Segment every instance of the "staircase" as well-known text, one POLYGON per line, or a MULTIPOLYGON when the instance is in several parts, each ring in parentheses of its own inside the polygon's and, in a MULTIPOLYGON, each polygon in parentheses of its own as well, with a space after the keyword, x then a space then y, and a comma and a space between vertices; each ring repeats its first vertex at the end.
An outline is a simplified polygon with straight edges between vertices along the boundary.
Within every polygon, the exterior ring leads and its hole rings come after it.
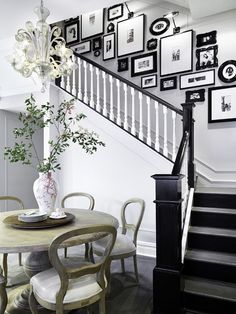
POLYGON ((216 191, 206 191, 204 192, 196 192, 194 198, 194 206, 192 210, 191 221, 188 237, 188 249, 185 256, 184 269, 183 271, 185 284, 183 297, 184 303, 184 307, 188 309, 187 313, 231 314, 236 313, 236 194, 230 194, 230 192, 216 191))

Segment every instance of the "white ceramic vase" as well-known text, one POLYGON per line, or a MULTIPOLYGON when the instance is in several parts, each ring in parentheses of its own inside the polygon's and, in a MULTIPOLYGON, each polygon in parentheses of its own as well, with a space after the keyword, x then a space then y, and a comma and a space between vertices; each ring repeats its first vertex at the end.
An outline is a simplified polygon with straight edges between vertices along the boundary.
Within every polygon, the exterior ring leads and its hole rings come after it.
POLYGON ((35 180, 34 184, 33 185, 33 190, 35 198, 38 204, 40 214, 41 213, 46 213, 50 216, 50 213, 54 211, 55 203, 57 195, 58 189, 58 185, 54 178, 52 176, 50 172, 48 173, 39 173, 39 178, 35 180))

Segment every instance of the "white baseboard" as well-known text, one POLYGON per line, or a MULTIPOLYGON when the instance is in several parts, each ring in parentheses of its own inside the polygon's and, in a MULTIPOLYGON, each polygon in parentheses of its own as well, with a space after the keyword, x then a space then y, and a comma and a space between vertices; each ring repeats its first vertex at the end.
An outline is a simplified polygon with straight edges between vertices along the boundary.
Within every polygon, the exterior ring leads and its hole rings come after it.
POLYGON ((137 254, 140 255, 151 257, 155 258, 156 256, 156 245, 155 243, 139 241, 137 243, 137 254))

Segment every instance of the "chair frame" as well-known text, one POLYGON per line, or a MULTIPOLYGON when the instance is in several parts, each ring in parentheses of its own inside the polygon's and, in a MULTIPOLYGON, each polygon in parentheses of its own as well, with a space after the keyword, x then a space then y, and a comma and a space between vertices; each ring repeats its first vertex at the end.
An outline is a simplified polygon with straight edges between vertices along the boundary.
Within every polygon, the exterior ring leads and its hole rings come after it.
POLYGON ((4 314, 5 312, 6 306, 7 308, 8 299, 6 289, 6 280, 3 276, 3 274, 1 266, 0 267, 0 314, 4 314))
MULTIPOLYGON (((99 301, 99 314, 105 314, 105 295, 107 288, 107 281, 105 276, 108 260, 116 239, 117 232, 115 227, 110 225, 94 225, 92 226, 73 230, 60 235, 54 238, 51 243, 49 249, 49 258, 52 265, 58 273, 60 280, 60 288, 56 296, 56 303, 54 304, 48 302, 42 299, 37 295, 34 294, 32 284, 30 284, 30 291, 29 300, 30 308, 33 314, 38 313, 36 300, 41 305, 47 309, 56 311, 56 314, 63 314, 63 311, 86 307, 98 301, 99 301), (99 232, 102 236, 106 236, 110 234, 112 236, 103 255, 102 259, 94 264, 92 264, 76 268, 69 268, 64 265, 58 255, 58 250, 64 241, 70 238, 88 234, 93 234, 96 233, 96 239, 99 232), (74 302, 73 303, 63 304, 63 300, 66 294, 69 283, 69 279, 73 279, 81 277, 88 274, 94 274, 97 273, 97 280, 102 289, 102 291, 89 298, 74 302)), ((91 237, 88 241, 94 241, 95 237, 91 237)))

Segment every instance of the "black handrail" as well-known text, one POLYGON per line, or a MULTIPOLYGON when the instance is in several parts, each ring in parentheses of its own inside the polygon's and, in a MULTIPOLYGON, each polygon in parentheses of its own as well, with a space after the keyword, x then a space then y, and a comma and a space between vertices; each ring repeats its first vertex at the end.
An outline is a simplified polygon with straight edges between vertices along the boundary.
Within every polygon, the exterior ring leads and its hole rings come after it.
POLYGON ((183 163, 185 151, 186 151, 187 145, 189 138, 189 133, 186 131, 185 131, 182 138, 178 151, 174 165, 172 171, 172 175, 179 175, 180 173, 181 168, 183 163))
POLYGON ((182 116, 183 116, 183 112, 182 110, 175 107, 171 104, 167 102, 153 94, 141 88, 137 85, 109 70, 97 63, 90 59, 85 57, 85 56, 80 54, 76 52, 74 52, 75 56, 79 57, 80 59, 84 60, 89 63, 103 71, 119 80, 133 88, 137 90, 143 94, 160 103, 168 108, 173 111, 182 116))

